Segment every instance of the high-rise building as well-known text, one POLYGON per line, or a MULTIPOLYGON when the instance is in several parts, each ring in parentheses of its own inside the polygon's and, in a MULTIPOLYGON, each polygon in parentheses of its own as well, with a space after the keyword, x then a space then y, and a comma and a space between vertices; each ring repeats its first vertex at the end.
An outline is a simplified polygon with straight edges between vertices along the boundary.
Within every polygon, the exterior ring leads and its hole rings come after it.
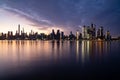
POLYGON ((18 35, 20 35, 20 23, 18 26, 18 35))
POLYGON ((12 39, 13 37, 13 32, 12 31, 8 31, 7 38, 8 39, 12 39))
POLYGON ((32 29, 30 34, 33 35, 33 31, 32 29))
POLYGON ((24 27, 23 29, 23 34, 24 32, 24 27))
POLYGON ((100 27, 100 37, 102 40, 104 35, 103 31, 103 27, 100 27))
POLYGON ((79 39, 82 39, 82 34, 80 32, 79 37, 79 39))
POLYGON ((61 32, 61 39, 64 40, 64 32, 61 32))
POLYGON ((21 38, 22 40, 26 38, 24 37, 26 37, 24 31, 24 27, 21 32, 21 38))
POLYGON ((106 34, 106 38, 107 40, 111 40, 111 36, 109 31, 107 31, 106 34))
POLYGON ((57 30, 57 32, 56 39, 59 40, 60 40, 60 30, 57 30))
POLYGON ((51 35, 52 40, 56 39, 55 38, 55 33, 53 28, 51 35))
POLYGON ((92 22, 91 25, 92 29, 94 26, 94 24, 92 22))
POLYGON ((100 29, 98 29, 97 34, 97 38, 100 38, 100 29))
POLYGON ((102 39, 104 39, 103 27, 100 27, 97 32, 97 38, 102 39))
POLYGON ((87 28, 88 27, 84 26, 82 28, 82 37, 83 39, 87 39, 87 28))
POLYGON ((7 38, 9 39, 11 35, 11 31, 8 31, 7 38))
POLYGON ((90 29, 90 39, 94 39, 95 37, 95 24, 92 23, 90 29))
POLYGON ((77 29, 76 36, 76 40, 79 40, 79 31, 77 29))
POLYGON ((94 39, 96 38, 96 28, 95 27, 93 28, 92 39, 94 39))
POLYGON ((90 39, 92 37, 91 32, 90 26, 87 27, 87 31, 86 35, 87 39, 90 39))
POLYGON ((72 32, 73 31, 70 31, 69 40, 74 40, 74 36, 72 32))

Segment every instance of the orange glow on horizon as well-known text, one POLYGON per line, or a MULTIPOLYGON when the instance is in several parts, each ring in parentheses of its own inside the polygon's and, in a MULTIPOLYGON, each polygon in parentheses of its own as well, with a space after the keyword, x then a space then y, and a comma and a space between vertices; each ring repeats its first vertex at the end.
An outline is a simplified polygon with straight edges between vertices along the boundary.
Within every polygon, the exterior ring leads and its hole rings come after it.
POLYGON ((15 14, 13 13, 5 10, 1 8, 0 9, 0 33, 3 32, 4 33, 8 33, 8 31, 13 31, 13 34, 17 33, 16 32, 17 29, 18 31, 18 24, 20 24, 21 28, 20 26, 21 30, 24 28, 24 31, 28 33, 30 33, 32 29, 34 32, 35 32, 48 34, 52 32, 52 29, 54 29, 56 33, 57 29, 60 29, 60 31, 65 31, 61 28, 57 28, 56 26, 50 27, 52 26, 48 27, 50 26, 44 26, 48 28, 44 29, 37 29, 41 27, 42 28, 43 28, 45 27, 41 25, 35 26, 29 25, 32 24, 36 24, 31 21, 25 18, 20 16, 21 15, 15 14))

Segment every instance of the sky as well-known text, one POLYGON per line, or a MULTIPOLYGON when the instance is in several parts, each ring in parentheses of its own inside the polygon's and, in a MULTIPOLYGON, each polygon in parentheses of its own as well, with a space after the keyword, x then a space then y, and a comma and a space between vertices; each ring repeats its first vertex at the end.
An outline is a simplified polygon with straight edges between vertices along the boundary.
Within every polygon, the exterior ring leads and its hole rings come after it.
POLYGON ((69 34, 70 31, 73 31, 74 34, 78 29, 81 33, 81 28, 83 25, 87 25, 88 26, 92 23, 96 24, 98 29, 101 26, 103 26, 105 31, 109 30, 113 36, 120 35, 120 0, 0 0, 0 32, 14 31, 14 33, 17 29, 18 24, 20 24, 22 29, 23 27, 27 33, 31 31, 31 29, 40 33, 44 32, 45 33, 49 34, 53 28, 56 31, 58 29, 65 32, 65 34, 69 34))

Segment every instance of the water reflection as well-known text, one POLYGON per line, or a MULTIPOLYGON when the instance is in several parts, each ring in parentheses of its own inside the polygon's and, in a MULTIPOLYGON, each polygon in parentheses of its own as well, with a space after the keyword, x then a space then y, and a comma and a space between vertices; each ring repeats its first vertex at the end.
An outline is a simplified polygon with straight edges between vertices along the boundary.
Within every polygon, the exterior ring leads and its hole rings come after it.
POLYGON ((89 41, 86 40, 82 41, 77 41, 76 44, 76 56, 77 60, 81 60, 82 63, 89 61, 95 61, 96 58, 100 58, 104 56, 105 54, 110 52, 111 48, 110 50, 111 46, 111 42, 107 41, 109 42, 105 41, 107 42, 103 41, 89 41))
POLYGON ((79 46, 79 41, 77 41, 76 44, 76 60, 79 61, 79 55, 80 51, 79 46))
POLYGON ((51 63, 62 61, 68 61, 72 62, 75 61, 84 63, 89 62, 96 61, 94 60, 99 59, 110 53, 111 47, 111 42, 99 41, 86 41, 88 40, 80 41, 47 41, 42 41, 36 40, 30 41, 26 40, 21 41, 17 40, 13 40, 9 41, 5 40, 4 41, 0 41, 0 68, 2 69, 8 66, 12 66, 12 67, 16 65, 18 66, 21 65, 31 62, 35 61, 37 65, 39 61, 39 64, 44 65, 42 64, 53 62, 51 63))
POLYGON ((84 64, 85 56, 86 58, 89 54, 88 49, 89 51, 89 44, 86 44, 90 42, 86 41, 82 41, 82 46, 80 47, 82 47, 81 51, 82 49, 81 54, 81 60, 84 64), (88 52, 88 53, 87 54, 87 52, 88 52))
POLYGON ((110 53, 111 49, 111 42, 110 41, 106 41, 105 44, 105 49, 106 53, 110 53))

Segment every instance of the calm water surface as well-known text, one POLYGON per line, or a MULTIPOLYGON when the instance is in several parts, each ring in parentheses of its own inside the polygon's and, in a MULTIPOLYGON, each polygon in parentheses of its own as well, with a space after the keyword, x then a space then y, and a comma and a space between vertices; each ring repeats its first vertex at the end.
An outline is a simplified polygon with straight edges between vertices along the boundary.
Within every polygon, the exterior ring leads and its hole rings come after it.
POLYGON ((4 79, 35 79, 39 78, 39 79, 43 78, 48 79, 64 79, 65 77, 74 78, 78 77, 81 78, 87 77, 88 78, 100 77, 100 76, 104 77, 111 76, 115 75, 120 74, 120 41, 73 41, 59 41, 61 42, 53 41, 38 41, 40 40, 32 41, 27 40, 25 41, 20 40, 22 41, 12 40, 14 41, 2 40, 4 41, 0 41, 0 78, 1 80, 4 79))

